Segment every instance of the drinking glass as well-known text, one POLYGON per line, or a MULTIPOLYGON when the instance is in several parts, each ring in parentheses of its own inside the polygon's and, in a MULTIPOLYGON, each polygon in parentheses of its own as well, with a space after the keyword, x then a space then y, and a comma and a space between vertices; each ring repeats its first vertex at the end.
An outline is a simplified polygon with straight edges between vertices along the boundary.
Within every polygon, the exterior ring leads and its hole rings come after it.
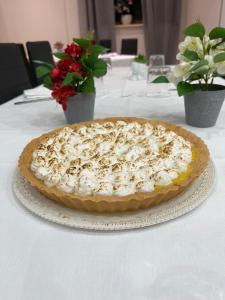
POLYGON ((149 65, 148 69, 147 78, 147 82, 150 83, 159 76, 164 76, 162 75, 166 76, 171 70, 172 69, 168 66, 155 66, 153 67, 149 65))
POLYGON ((150 55, 149 60, 149 66, 155 67, 158 66, 164 66, 165 64, 165 56, 160 54, 156 54, 158 55, 150 55))
POLYGON ((154 84, 151 82, 159 76, 166 75, 172 70, 169 66, 165 65, 165 56, 163 55, 151 55, 149 59, 149 64, 147 76, 147 96, 151 96, 155 95, 162 96, 168 88, 168 84, 154 84))

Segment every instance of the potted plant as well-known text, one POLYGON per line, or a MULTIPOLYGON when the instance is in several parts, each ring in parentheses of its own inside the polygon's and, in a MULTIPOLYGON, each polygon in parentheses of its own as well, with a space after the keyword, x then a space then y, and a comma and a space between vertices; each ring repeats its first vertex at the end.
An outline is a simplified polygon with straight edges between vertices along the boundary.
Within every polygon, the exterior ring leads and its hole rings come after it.
POLYGON ((93 44, 91 35, 86 39, 75 38, 72 43, 68 45, 63 52, 54 53, 54 55, 58 60, 55 66, 40 61, 41 65, 37 67, 36 71, 38 76, 42 78, 44 86, 51 90, 52 90, 52 97, 62 106, 68 123, 74 123, 91 120, 93 119, 95 99, 95 90, 94 77, 98 78, 104 76, 107 71, 107 66, 106 62, 99 58, 100 54, 105 52, 107 49, 97 44, 93 44))
POLYGON ((117 0, 117 4, 115 5, 115 9, 118 14, 121 15, 121 23, 124 25, 128 25, 132 23, 132 19, 131 8, 133 4, 133 1, 131 0, 117 0))
POLYGON ((190 125, 198 127, 212 127, 216 122, 225 97, 225 85, 220 85, 215 83, 215 77, 217 77, 225 74, 225 28, 221 27, 214 27, 207 36, 204 26, 201 22, 196 22, 185 29, 184 33, 186 37, 184 41, 179 44, 179 53, 176 55, 179 62, 168 76, 161 76, 154 80, 155 83, 166 82, 172 82, 176 85, 177 91, 179 96, 184 96, 185 111, 186 117, 186 122, 190 125))
POLYGON ((147 59, 144 55, 140 54, 135 57, 133 62, 132 63, 131 67, 132 73, 131 80, 136 80, 147 79, 148 59, 147 61, 147 59))

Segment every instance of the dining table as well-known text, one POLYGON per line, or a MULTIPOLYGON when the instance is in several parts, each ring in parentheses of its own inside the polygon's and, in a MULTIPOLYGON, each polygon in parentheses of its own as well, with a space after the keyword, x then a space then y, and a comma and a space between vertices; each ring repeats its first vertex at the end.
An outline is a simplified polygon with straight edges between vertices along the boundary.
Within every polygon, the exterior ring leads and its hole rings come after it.
POLYGON ((33 214, 21 205, 13 191, 13 180, 20 154, 27 143, 34 138, 55 128, 63 127, 66 123, 62 107, 52 100, 15 105, 16 102, 26 101, 25 97, 21 95, 0 106, 0 244, 0 300, 9 300, 137 300, 225 300, 225 106, 223 106, 215 126, 210 128, 196 128, 186 124, 183 98, 178 96, 174 90, 163 87, 160 92, 154 91, 152 95, 146 80, 132 81, 130 67, 112 67, 104 78, 96 80, 95 119, 116 116, 125 116, 164 120, 184 127, 200 137, 207 145, 216 170, 215 185, 210 195, 200 206, 187 214, 165 223, 140 229, 117 231, 94 231, 71 228, 49 222, 33 214))

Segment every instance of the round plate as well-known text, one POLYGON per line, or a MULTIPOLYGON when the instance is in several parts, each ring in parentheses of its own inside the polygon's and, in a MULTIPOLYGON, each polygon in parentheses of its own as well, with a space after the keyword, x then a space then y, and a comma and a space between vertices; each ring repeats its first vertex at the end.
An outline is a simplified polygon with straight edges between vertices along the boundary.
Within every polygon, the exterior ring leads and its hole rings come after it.
POLYGON ((13 185, 14 191, 20 202, 29 210, 39 216, 47 220, 63 225, 76 228, 99 230, 121 230, 139 228, 153 225, 168 221, 183 215, 189 212, 201 204, 207 198, 213 187, 215 179, 215 168, 213 163, 211 160, 206 169, 198 179, 183 193, 174 198, 169 201, 148 209, 131 212, 107 214, 108 213, 90 213, 67 208, 58 204, 53 201, 46 198, 30 185, 24 178, 20 176, 18 171, 15 173, 13 185))

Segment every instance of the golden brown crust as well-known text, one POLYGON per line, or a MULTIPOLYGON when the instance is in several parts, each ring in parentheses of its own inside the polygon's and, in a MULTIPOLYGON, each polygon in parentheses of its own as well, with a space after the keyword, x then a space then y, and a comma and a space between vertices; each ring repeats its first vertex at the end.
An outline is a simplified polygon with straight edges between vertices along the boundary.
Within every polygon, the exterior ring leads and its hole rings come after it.
MULTIPOLYGON (((133 210, 150 207, 161 203, 174 197, 183 191, 202 173, 207 166, 209 159, 209 152, 207 147, 202 140, 192 133, 176 125, 162 121, 156 120, 151 120, 141 118, 117 117, 113 118, 98 119, 94 121, 99 123, 108 122, 114 122, 121 120, 129 123, 136 121, 140 123, 146 123, 162 125, 191 142, 195 150, 196 159, 191 164, 191 174, 178 184, 173 184, 152 192, 144 193, 137 193, 125 196, 112 196, 92 195, 84 196, 71 194, 63 192, 54 187, 47 187, 42 181, 35 177, 30 168, 32 160, 32 154, 44 138, 53 135, 62 128, 59 128, 43 135, 31 141, 24 149, 19 159, 19 163, 18 163, 20 174, 34 187, 47 197, 58 202, 68 207, 83 210, 101 212, 111 212, 133 210)), ((90 125, 93 121, 90 121, 67 126, 72 128, 90 125)))

